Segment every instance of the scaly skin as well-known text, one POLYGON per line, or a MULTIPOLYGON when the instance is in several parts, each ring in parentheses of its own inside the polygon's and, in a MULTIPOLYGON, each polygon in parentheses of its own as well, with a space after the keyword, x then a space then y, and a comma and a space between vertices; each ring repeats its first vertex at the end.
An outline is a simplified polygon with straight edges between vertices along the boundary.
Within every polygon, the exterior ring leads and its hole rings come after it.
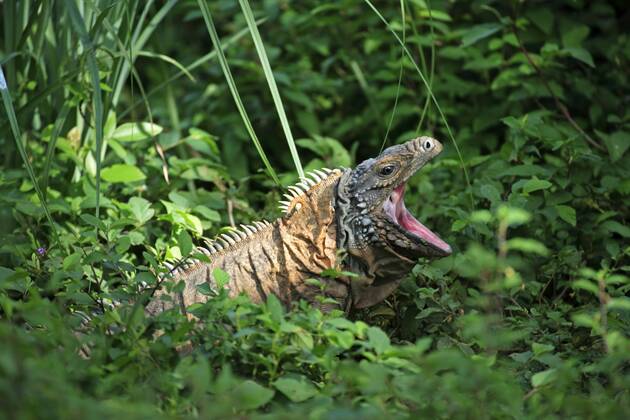
POLYGON ((197 249, 209 257, 211 263, 196 261, 171 271, 173 283, 183 280, 185 285, 183 292, 170 294, 162 288, 145 309, 151 316, 177 305, 183 312, 191 304, 205 302, 208 298, 197 287, 207 282, 211 289, 217 289, 212 270, 219 268, 231 276, 227 286, 232 297, 245 292, 254 302, 261 302, 274 293, 285 305, 303 298, 327 310, 337 307, 345 310, 370 306, 382 301, 394 290, 420 257, 438 257, 450 254, 450 247, 432 233, 426 234, 421 228, 408 222, 402 200, 405 181, 442 150, 441 143, 428 137, 420 137, 404 144, 390 147, 377 157, 363 162, 353 170, 329 170, 317 171, 290 189, 289 202, 282 202, 285 215, 272 223, 257 223, 216 241, 197 249), (320 274, 330 268, 355 272, 357 277, 326 278, 320 274), (322 297, 332 298, 338 304, 320 303, 322 297), (306 279, 318 279, 321 285, 314 284, 306 279))

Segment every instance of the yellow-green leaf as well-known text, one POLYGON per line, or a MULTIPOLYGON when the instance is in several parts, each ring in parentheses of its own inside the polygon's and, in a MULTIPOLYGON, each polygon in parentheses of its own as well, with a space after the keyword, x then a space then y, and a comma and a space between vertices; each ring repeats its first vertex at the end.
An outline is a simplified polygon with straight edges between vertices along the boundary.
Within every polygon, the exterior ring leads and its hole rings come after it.
POLYGON ((133 165, 123 164, 115 164, 103 169, 101 172, 101 178, 107 182, 116 183, 124 183, 140 181, 144 180, 146 177, 139 168, 133 165))
POLYGON ((142 140, 159 134, 164 130, 161 126, 147 122, 142 122, 140 123, 124 123, 115 129, 111 137, 120 142, 133 142, 142 140))

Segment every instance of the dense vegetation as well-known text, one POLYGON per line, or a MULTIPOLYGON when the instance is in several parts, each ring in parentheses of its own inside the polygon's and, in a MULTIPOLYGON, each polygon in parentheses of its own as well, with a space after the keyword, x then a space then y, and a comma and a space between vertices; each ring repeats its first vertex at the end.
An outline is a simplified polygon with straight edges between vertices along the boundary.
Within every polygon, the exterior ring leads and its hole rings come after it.
POLYGON ((0 43, 2 109, 0 127, 0 418, 146 417, 308 417, 605 418, 630 418, 629 198, 630 190, 630 56, 629 17, 625 3, 581 0, 520 2, 412 0, 398 2, 340 1, 174 1, 0 1, 3 30, 0 43), (323 314, 302 302, 287 310, 272 298, 263 306, 219 294, 193 310, 204 322, 193 322, 172 311, 150 321, 142 313, 164 261, 186 257, 203 236, 211 238, 231 223, 276 218, 282 187, 297 180, 297 155, 306 169, 352 165, 379 152, 382 147, 420 135, 430 134, 444 142, 446 151, 410 181, 406 201, 412 212, 455 247, 453 256, 437 261, 420 261, 398 292, 384 303, 363 312, 323 314), (268 88, 269 76, 257 54, 249 6, 253 11, 298 151, 290 154, 282 121, 268 88), (215 24, 237 92, 269 162, 267 169, 236 105, 211 39, 215 24))

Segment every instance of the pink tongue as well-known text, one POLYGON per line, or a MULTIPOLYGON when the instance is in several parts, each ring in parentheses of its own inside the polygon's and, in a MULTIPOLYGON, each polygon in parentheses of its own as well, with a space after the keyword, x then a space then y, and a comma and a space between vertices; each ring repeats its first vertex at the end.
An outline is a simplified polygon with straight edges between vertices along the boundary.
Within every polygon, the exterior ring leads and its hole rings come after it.
POLYGON ((412 233, 423 239, 432 245, 447 253, 453 252, 450 246, 429 229, 416 219, 413 216, 406 208, 403 200, 401 198, 397 203, 397 219, 400 226, 412 233))

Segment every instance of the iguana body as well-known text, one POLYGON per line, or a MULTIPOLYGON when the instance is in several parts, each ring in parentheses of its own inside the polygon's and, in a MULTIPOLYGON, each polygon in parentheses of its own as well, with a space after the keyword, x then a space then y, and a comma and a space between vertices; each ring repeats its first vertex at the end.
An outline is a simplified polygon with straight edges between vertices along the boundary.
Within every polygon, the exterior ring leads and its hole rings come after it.
MULTIPOLYGON (((405 208, 403 199, 405 183, 415 172, 441 151, 441 143, 428 137, 420 137, 404 144, 390 147, 376 158, 364 161, 353 170, 329 170, 315 171, 301 183, 289 188, 289 201, 281 202, 286 214, 272 223, 258 222, 226 235, 198 250, 209 257, 210 262, 195 261, 175 269, 169 268, 174 282, 185 281, 184 290, 164 300, 165 291, 159 291, 147 307, 147 313, 154 314, 177 305, 183 310, 191 304, 205 302, 209 297, 199 292, 198 286, 208 282, 211 289, 217 288, 212 271, 218 267, 231 276, 227 286, 232 296, 244 292, 257 302, 263 301, 272 293, 286 304, 303 298, 317 304, 322 296, 334 299, 342 309, 366 307, 379 302, 391 293, 420 257, 436 257, 450 255, 451 249, 447 244, 416 220, 405 208), (331 268, 357 273, 357 277, 330 278, 321 276, 322 272, 331 268), (307 279, 318 279, 321 285, 314 284, 307 279)), ((327 303, 323 308, 331 309, 327 303)))

